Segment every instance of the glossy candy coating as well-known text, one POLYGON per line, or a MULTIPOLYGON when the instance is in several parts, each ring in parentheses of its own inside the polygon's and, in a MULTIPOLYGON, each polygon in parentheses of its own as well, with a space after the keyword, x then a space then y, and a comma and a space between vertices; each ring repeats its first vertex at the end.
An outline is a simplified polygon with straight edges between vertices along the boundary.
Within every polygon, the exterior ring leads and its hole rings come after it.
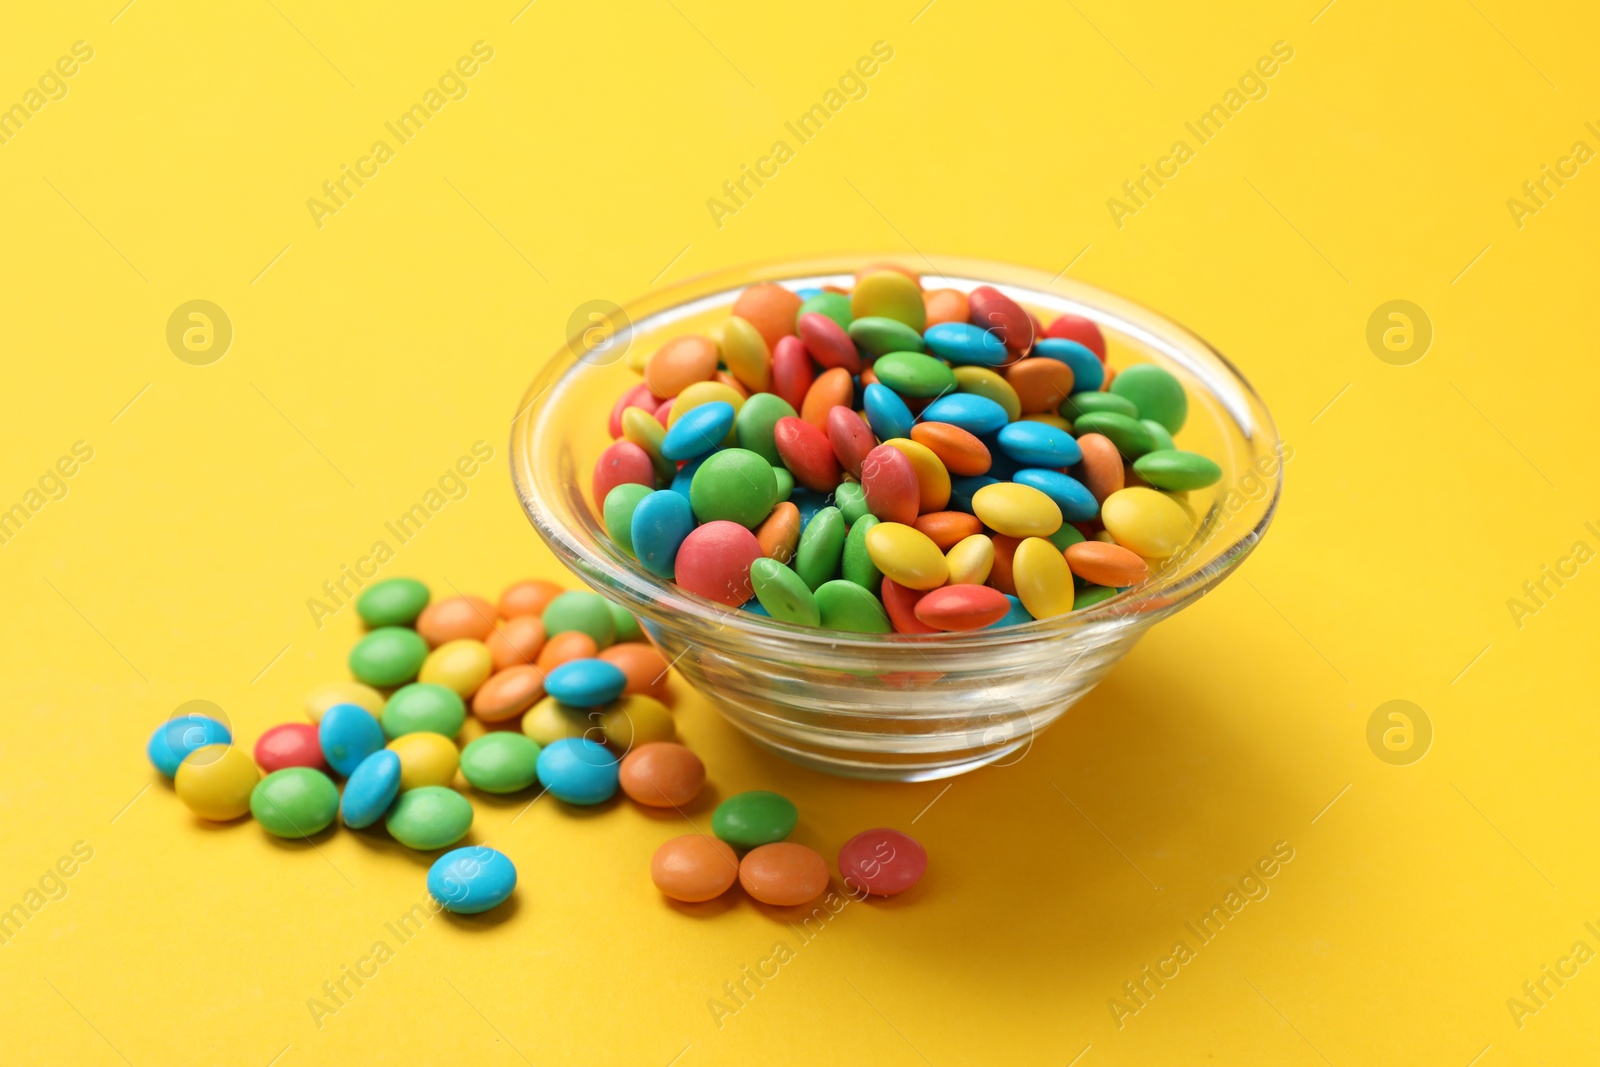
POLYGON ((384 747, 386 740, 384 732, 377 719, 363 709, 353 705, 336 705, 324 715, 318 727, 320 744, 327 764, 338 774, 348 777, 365 758, 384 747))
POLYGON ((569 738, 555 741, 542 749, 537 760, 538 780, 553 796, 569 804, 592 805, 607 801, 618 789, 618 761, 603 745, 587 739, 569 738))
POLYGON ((388 813, 385 824, 389 834, 406 847, 421 851, 429 851, 446 847, 460 840, 470 830, 473 820, 473 806, 464 796, 452 789, 440 786, 424 786, 401 793, 388 813))
POLYGON ((465 705, 460 695, 448 687, 434 683, 421 682, 401 687, 391 695, 379 719, 385 735, 391 739, 415 732, 431 732, 453 738, 459 731, 465 719, 465 705))
POLYGON ((209 821, 229 821, 249 812, 251 794, 260 778, 260 771, 247 752, 231 743, 199 746, 187 754, 177 768, 174 778, 175 791, 180 800, 196 815, 209 821))
POLYGON ((572 631, 578 631, 589 635, 599 647, 609 646, 616 638, 615 622, 605 598, 593 592, 573 590, 564 592, 552 600, 543 612, 542 621, 548 635, 552 637, 572 631))
POLYGON ((754 452, 737 448, 725 448, 708 456, 693 477, 690 492, 690 502, 696 517, 702 524, 725 520, 753 529, 770 513, 776 497, 776 484, 771 464, 754 452))
POLYGON ((877 597, 870 591, 851 581, 836 579, 824 583, 815 591, 822 627, 857 633, 889 633, 891 629, 887 613, 877 597))
POLYGON ((726 798, 714 811, 711 824, 712 832, 720 839, 737 848, 750 848, 784 839, 793 831, 798 820, 798 811, 792 802, 779 794, 768 791, 749 791, 726 798))
POLYGON ((973 512, 989 527, 999 533, 1015 537, 1045 537, 1055 532, 1063 522, 1060 508, 1051 497, 1036 488, 1014 483, 999 483, 985 486, 972 495, 973 512))
POLYGON ((806 846, 790 842, 779 842, 756 847, 739 862, 739 883, 751 897, 764 904, 782 907, 804 904, 818 897, 827 889, 829 878, 826 862, 821 855, 806 846))
POLYGON ((383 627, 372 631, 361 638, 348 654, 349 669, 357 680, 375 687, 389 687, 401 685, 414 680, 429 651, 427 643, 417 632, 402 627, 383 627))
POLYGON ((995 589, 986 586, 973 584, 953 584, 934 589, 918 600, 914 610, 917 618, 925 624, 939 631, 964 631, 980 629, 993 624, 1008 613, 1010 605, 1006 595, 995 589))
POLYGON ((488 648, 481 640, 462 638, 442 643, 430 653, 418 671, 418 680, 423 683, 443 686, 461 697, 470 697, 493 671, 492 657, 488 648))
POLYGON ((652 807, 682 807, 691 803, 705 786, 706 772, 703 762, 685 746, 668 741, 643 744, 632 748, 622 760, 619 771, 620 788, 634 801, 652 807))
POLYGON ((738 606, 751 598, 750 565, 762 555, 761 546, 754 534, 740 524, 727 521, 712 521, 695 528, 684 541, 677 554, 674 571, 676 581, 685 590, 729 606, 738 606))
POLYGON ((770 617, 800 625, 818 626, 821 619, 813 591, 795 570, 771 558, 761 558, 752 563, 750 574, 754 594, 770 617))
POLYGON ((1149 568, 1145 560, 1135 552, 1119 545, 1095 541, 1084 541, 1065 548, 1064 556, 1072 573, 1090 584, 1118 588, 1135 585, 1149 577, 1149 568))
POLYGON ((676 556, 683 542, 696 527, 689 499, 668 489, 651 493, 636 506, 631 525, 632 547, 640 563, 660 577, 672 578, 676 556))
POLYGON ((400 793, 402 760, 395 752, 385 749, 369 755, 353 772, 346 783, 340 802, 340 819, 354 830, 364 828, 378 821, 400 793))
POLYGON ((447 910, 459 914, 478 914, 492 909, 509 898, 517 884, 517 872, 511 860, 500 851, 481 845, 475 845, 453 850, 442 855, 430 867, 426 882, 429 894, 447 910))
POLYGON ((357 599, 356 608, 363 622, 370 627, 413 625, 428 603, 430 594, 426 585, 414 579, 401 577, 382 580, 367 587, 357 599))
POLYGON ((887 828, 865 830, 854 836, 841 848, 838 859, 839 871, 847 889, 855 891, 859 888, 875 896, 893 896, 909 890, 921 880, 927 868, 927 855, 922 846, 906 834, 887 828))
POLYGON ((232 741, 232 734, 228 727, 214 718, 195 713, 174 717, 162 723, 152 734, 147 745, 147 754, 152 764, 163 777, 172 778, 185 758, 199 748, 212 745, 229 745, 232 741))
POLYGON ((453 780, 459 765, 460 751, 451 739, 439 734, 424 732, 403 735, 390 742, 387 749, 398 757, 400 764, 400 789, 406 790, 428 785, 448 786, 453 780))
POLYGON ((676 729, 672 714, 662 702, 646 695, 624 695, 599 710, 598 728, 606 743, 619 753, 627 753, 637 746, 651 743, 671 741, 675 735, 676 729))
POLYGON ((1027 537, 1016 549, 1013 565, 1016 593, 1031 616, 1037 619, 1049 618, 1072 611, 1075 592, 1071 573, 1061 552, 1043 537, 1027 537))
POLYGON ((285 768, 269 774, 256 785, 249 798, 249 811, 263 829, 275 836, 290 839, 310 837, 332 825, 337 815, 340 799, 338 789, 328 776, 314 768, 285 768))
POLYGON ((304 723, 284 723, 269 729, 258 739, 253 751, 254 760, 263 771, 269 773, 286 767, 301 766, 324 770, 327 766, 321 749, 317 726, 304 723))
POLYGON ((553 599, 564 591, 562 587, 551 581, 539 579, 530 579, 515 583, 503 591, 496 608, 498 615, 502 618, 507 619, 524 616, 539 616, 553 599))
POLYGON ((537 760, 541 750, 540 745, 523 734, 497 730, 473 741, 460 751, 460 769, 463 777, 476 789, 495 794, 513 793, 529 787, 537 781, 537 760))
POLYGON ((584 708, 598 707, 620 697, 627 683, 627 675, 616 665, 597 658, 570 660, 550 672, 544 680, 546 692, 568 706, 584 708))
POLYGON ((739 876, 738 858, 730 847, 722 842, 696 834, 688 834, 668 840, 657 849, 651 860, 651 879, 658 889, 669 898, 687 903, 698 903, 714 899, 727 891, 739 876))
POLYGON ((1148 559, 1165 559, 1184 546, 1193 534, 1193 523, 1187 512, 1175 501, 1157 490, 1140 487, 1124 488, 1103 502, 1101 513, 1105 527, 1119 544, 1148 559))

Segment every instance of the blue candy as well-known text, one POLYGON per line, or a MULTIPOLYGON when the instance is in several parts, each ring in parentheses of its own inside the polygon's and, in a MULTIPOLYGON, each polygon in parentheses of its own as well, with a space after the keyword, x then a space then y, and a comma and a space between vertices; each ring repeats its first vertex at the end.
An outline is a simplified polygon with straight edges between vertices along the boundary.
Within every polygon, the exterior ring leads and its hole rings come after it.
POLYGON ((1092 350, 1076 341, 1054 338, 1045 338, 1037 341, 1031 354, 1036 357, 1051 358, 1065 363, 1072 369, 1074 377, 1073 392, 1098 391, 1105 381, 1105 366, 1092 350))
POLYGON ((670 487, 671 491, 679 494, 687 500, 689 496, 693 477, 708 456, 700 456, 685 464, 674 477, 670 487))
POLYGON ((1054 468, 1067 467, 1081 462, 1083 458, 1081 448, 1073 437, 1065 431, 1042 422, 1020 421, 1004 426, 998 433, 998 444, 1011 459, 1027 465, 1054 468))
POLYGON ((997 367, 1004 365, 1008 357, 1007 349, 998 336, 972 323, 946 322, 929 327, 925 332, 924 339, 929 351, 951 363, 997 367))
POLYGON ((621 695, 627 683, 627 675, 613 663, 595 658, 583 658, 568 661, 556 667, 545 677, 545 691, 559 702, 573 707, 588 708, 600 706, 614 700, 621 695))
POLYGON ((955 393, 939 397, 923 410, 922 417, 924 421, 949 423, 978 436, 996 432, 1008 424, 1009 420, 1005 409, 995 401, 973 393, 955 393))
POLYGON ((799 512, 802 533, 813 517, 822 509, 833 504, 831 495, 807 489, 797 489, 791 494, 790 501, 795 504, 799 512))
POLYGON ((399 793, 401 773, 401 760, 394 751, 384 748, 370 755, 360 763, 350 775, 344 789, 340 805, 340 817, 349 828, 360 829, 372 825, 380 819, 399 793))
POLYGON ((972 514, 971 496, 984 486, 998 483, 1001 479, 987 475, 955 477, 951 479, 951 492, 949 509, 972 514))
POLYGON ((1008 626, 1017 625, 1033 621, 1033 617, 1024 608, 1019 598, 1013 595, 1005 594, 1010 606, 1007 614, 987 628, 992 629, 1008 626))
POLYGON ((367 757, 385 747, 385 735, 377 719, 364 709, 354 704, 340 704, 327 709, 319 723, 319 742, 325 758, 330 766, 342 776, 349 777, 367 757))
POLYGON ((864 389, 863 404, 871 430, 880 441, 898 438, 908 438, 916 421, 907 405, 893 390, 880 383, 872 383, 864 389))
POLYGON ((687 460, 704 455, 716 449, 733 429, 736 414, 732 405, 723 401, 714 401, 699 405, 682 414, 666 433, 661 445, 662 455, 671 460, 687 460))
POLYGON ((680 546, 696 525, 687 495, 674 490, 657 490, 644 497, 635 509, 630 528, 634 551, 639 562, 654 574, 669 580, 673 578, 675 559, 680 546))
POLYGON ((1093 519, 1098 513, 1099 505, 1088 488, 1074 478, 1058 471, 1034 468, 1018 470, 1011 478, 1014 482, 1032 487, 1046 494, 1059 506, 1065 522, 1083 522, 1093 519))
POLYGON ((741 610, 745 611, 758 616, 767 617, 771 616, 760 603, 758 599, 753 598, 741 606, 741 610))
POLYGON ((486 846, 478 845, 455 849, 442 855, 430 868, 427 878, 428 893, 447 910, 459 914, 476 914, 492 909, 509 898, 517 883, 517 873, 514 864, 505 854, 486 846))
POLYGON ((583 738, 564 738, 544 747, 537 758, 536 771, 541 785, 560 800, 574 805, 591 805, 603 802, 615 794, 619 785, 619 772, 617 760, 603 745, 583 738))
POLYGON ((154 766, 164 777, 172 778, 183 759, 198 748, 212 744, 232 744, 232 735, 228 727, 216 719, 195 713, 175 717, 161 724, 152 735, 147 746, 147 755, 154 766))

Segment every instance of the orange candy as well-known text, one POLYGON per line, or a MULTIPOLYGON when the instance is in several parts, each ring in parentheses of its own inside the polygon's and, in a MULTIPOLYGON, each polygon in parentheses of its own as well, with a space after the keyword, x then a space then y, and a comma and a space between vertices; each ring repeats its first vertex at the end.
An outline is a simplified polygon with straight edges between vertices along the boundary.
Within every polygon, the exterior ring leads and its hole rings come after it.
POLYGON ((1069 546, 1063 554, 1072 573, 1093 584, 1113 588, 1120 588, 1137 584, 1148 577, 1148 563, 1128 548, 1095 540, 1089 540, 1069 546))
POLYGON ((495 670, 502 670, 509 666, 533 663, 545 643, 546 633, 540 618, 534 615, 523 615, 498 622, 485 640, 495 670))
POLYGON ((416 632, 426 640, 430 647, 436 647, 449 641, 466 638, 482 642, 488 637, 495 623, 496 610, 488 601, 478 596, 464 595, 444 599, 431 604, 422 611, 416 622, 416 632))
POLYGON ((924 292, 923 296, 926 313, 926 326, 952 322, 964 323, 968 321, 970 312, 966 294, 954 289, 939 289, 924 292))
POLYGON ((706 774, 703 762, 684 746, 673 742, 652 742, 634 749, 622 760, 619 770, 620 785, 625 794, 637 802, 652 807, 681 807, 692 802, 704 786, 706 774))
POLYGON ((664 702, 670 698, 667 677, 669 666, 664 656, 651 644, 640 642, 629 642, 615 645, 602 651, 598 658, 611 663, 623 671, 627 679, 623 694, 645 695, 664 702))
POLYGON ((1098 502, 1103 503, 1105 499, 1125 486, 1124 464, 1121 455, 1109 438, 1097 433, 1088 433, 1076 439, 1084 455, 1081 464, 1083 482, 1098 502))
POLYGON ((801 407, 800 416, 803 420, 825 431, 828 412, 834 406, 853 407, 854 385, 850 372, 842 367, 835 367, 824 372, 815 379, 806 394, 801 407))
POLYGON ((538 668, 547 673, 564 663, 577 659, 596 658, 599 651, 597 644, 593 638, 586 633, 579 631, 568 631, 559 634, 547 641, 536 659, 535 664, 538 668))
POLYGON ((545 672, 536 666, 521 664, 500 670, 484 682, 473 696, 471 704, 473 714, 480 720, 487 723, 503 722, 519 716, 545 695, 544 684, 545 672))
POLYGON ((1009 595, 1016 595, 1016 587, 1013 572, 1014 557, 1022 539, 996 533, 990 536, 994 546, 994 558, 987 583, 994 588, 1009 595))
POLYGON ((821 855, 806 846, 791 842, 777 842, 757 847, 747 854, 739 865, 738 878, 745 891, 759 902, 776 906, 792 906, 810 902, 826 890, 829 880, 828 865, 821 855))
POLYGON ((749 391, 739 380, 728 371, 718 370, 714 376, 714 380, 722 383, 732 389, 741 397, 748 399, 749 391))
POLYGON ((941 552, 946 552, 964 538, 982 532, 982 523, 973 515, 956 511, 937 511, 918 516, 912 525, 934 542, 941 552))
POLYGON ((651 861, 651 878, 659 890, 668 897, 682 902, 697 903, 713 899, 727 891, 740 874, 740 867, 734 851, 723 841, 697 834, 689 834, 669 840, 659 847, 651 861))
POLYGON ((764 557, 773 559, 786 564, 793 558, 801 531, 800 513, 797 506, 788 500, 777 504, 770 515, 756 530, 756 536, 764 557))
POLYGON ((918 422, 912 428, 911 439, 924 446, 935 454, 952 475, 971 476, 987 473, 991 465, 992 459, 988 449, 980 439, 966 430, 948 423, 930 422, 918 422))
POLYGON ((730 313, 752 324, 762 336, 770 351, 783 336, 794 335, 797 315, 802 302, 798 295, 775 284, 763 283, 747 287, 736 300, 730 313))
POLYGON ((651 355, 645 366, 644 381, 656 397, 664 399, 677 396, 688 385, 713 378, 718 368, 719 352, 716 343, 703 335, 687 335, 671 340, 651 355))
POLYGON ((499 600, 498 613, 503 619, 529 615, 540 616, 551 601, 564 591, 563 587, 551 581, 536 579, 530 579, 513 584, 505 589, 499 600))
POLYGON ((1005 372, 1006 380, 1018 394, 1023 414, 1054 413, 1071 393, 1074 380, 1073 372, 1068 364, 1052 358, 1024 358, 1011 366, 1005 372))

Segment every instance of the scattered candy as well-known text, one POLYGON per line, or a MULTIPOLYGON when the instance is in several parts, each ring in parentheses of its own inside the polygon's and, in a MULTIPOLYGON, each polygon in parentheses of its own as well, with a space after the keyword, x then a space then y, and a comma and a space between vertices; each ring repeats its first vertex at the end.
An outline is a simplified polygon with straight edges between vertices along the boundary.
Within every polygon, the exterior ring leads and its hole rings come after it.
POLYGON ((309 768, 287 768, 269 774, 256 785, 249 798, 248 809, 257 822, 272 835, 285 838, 303 838, 312 836, 331 825, 337 813, 340 799, 337 788, 325 773, 309 768))
POLYGON ((449 786, 454 779, 462 753, 451 738, 432 732, 415 732, 406 734, 391 741, 387 747, 400 760, 400 789, 407 790, 426 785, 449 786))
POLYGON ((372 687, 357 681, 339 681, 320 686, 307 696, 304 704, 307 716, 313 724, 318 723, 328 709, 337 704, 355 704, 377 717, 386 703, 384 695, 372 687))
POLYGON ((325 771, 327 767, 321 747, 318 729, 315 725, 300 723, 286 723, 269 729, 258 739, 253 752, 255 761, 260 768, 268 773, 288 767, 306 767, 325 771))
POLYGON ((340 803, 340 817, 347 826, 358 829, 370 826, 383 816, 400 792, 402 779, 402 767, 400 758, 395 752, 383 749, 367 757, 348 778, 340 803))
POLYGON ((447 910, 459 914, 475 914, 490 910, 507 900, 515 888, 517 877, 515 866, 505 854, 486 846, 478 845, 453 850, 442 855, 430 868, 426 883, 429 894, 447 910))
POLYGON ((605 704, 620 697, 627 683, 627 676, 620 667, 598 658, 588 658, 568 661, 550 672, 544 682, 546 692, 568 706, 590 708, 605 704))
POLYGON ((538 744, 522 734, 501 731, 488 734, 472 742, 460 751, 460 767, 462 776, 475 788, 486 792, 500 794, 517 792, 530 786, 537 780, 537 761, 541 750, 538 744))
POLYGON ((431 732, 454 738, 465 720, 465 705, 460 695, 452 689, 440 684, 424 681, 401 687, 392 694, 382 710, 380 721, 384 734, 391 739, 417 732, 431 732))
POLYGON ((583 738, 563 738, 550 743, 538 755, 536 768, 539 782, 556 798, 570 804, 581 805, 599 804, 609 799, 616 793, 619 783, 618 760, 602 745, 583 738))
POLYGON ((738 873, 740 884, 751 897, 762 903, 775 906, 795 906, 813 900, 827 888, 829 877, 826 861, 813 849, 796 843, 781 841, 755 847, 740 861, 738 873))
POLYGON ((319 723, 319 738, 324 757, 331 769, 347 778, 366 757, 383 748, 386 742, 384 732, 378 721, 362 708, 346 704, 330 708, 319 723))
POLYGON ((198 714, 186 714, 166 721, 153 733, 147 745, 147 755, 159 773, 168 778, 172 778, 185 758, 203 746, 231 744, 232 736, 227 726, 213 718, 198 714))
POLYGON ((798 811, 792 802, 778 794, 765 791, 750 791, 730 797, 722 802, 712 815, 712 831, 717 837, 737 848, 746 849, 781 841, 793 831, 798 820, 798 811))
POLYGON ((704 763, 687 748, 673 742, 656 742, 641 745, 630 750, 621 763, 619 773, 620 785, 625 794, 635 801, 650 807, 681 807, 692 802, 704 786, 706 775, 704 763))
POLYGON ((440 786, 423 786, 400 793, 390 810, 385 824, 389 834, 402 844, 419 851, 430 851, 452 845, 467 833, 473 821, 473 810, 469 800, 452 789, 440 786))
POLYGON ((428 654, 428 643, 415 631, 401 627, 384 627, 371 631, 359 641, 349 654, 349 668, 358 681, 377 687, 398 686, 414 680, 428 654))
POLYGON ((900 894, 913 887, 922 878, 927 866, 926 852, 920 844, 910 837, 896 830, 879 828, 864 831, 854 836, 841 848, 838 859, 840 873, 848 889, 861 888, 872 895, 889 896, 900 894))
POLYGON ((669 898, 688 903, 698 903, 713 899, 725 893, 741 875, 741 867, 734 850, 722 842, 696 833, 669 839, 658 848, 651 861, 651 879, 658 889, 669 898))
POLYGON ((424 584, 412 578, 392 578, 378 582, 366 588, 357 599, 356 608, 363 622, 369 627, 412 626, 427 606, 430 598, 430 592, 424 584))
POLYGON ((260 772, 247 752, 236 746, 224 743, 201 746, 188 753, 178 767, 174 779, 175 790, 180 800, 194 813, 204 819, 222 822, 238 818, 250 810, 252 792, 260 778, 260 772))

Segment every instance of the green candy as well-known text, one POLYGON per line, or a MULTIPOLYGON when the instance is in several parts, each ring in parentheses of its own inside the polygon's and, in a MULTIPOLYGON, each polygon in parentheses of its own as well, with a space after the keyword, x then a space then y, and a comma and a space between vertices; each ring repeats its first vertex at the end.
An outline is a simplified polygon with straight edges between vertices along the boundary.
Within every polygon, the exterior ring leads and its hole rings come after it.
POLYGON ((615 643, 639 641, 643 639, 643 632, 639 622, 633 615, 618 605, 607 600, 607 607, 613 618, 615 633, 615 643))
POLYGON ((460 757, 460 770, 463 776, 474 788, 491 793, 513 793, 528 787, 536 781, 536 763, 542 746, 520 732, 495 731, 478 738, 463 748, 460 757))
POLYGON ((848 330, 852 322, 850 297, 846 294, 823 292, 803 302, 797 312, 797 331, 799 317, 809 313, 821 313, 834 321, 843 329, 848 330))
POLYGON ((1075 423, 1080 417, 1092 413, 1109 412, 1122 415, 1132 419, 1137 419, 1139 415, 1138 407, 1125 398, 1114 394, 1096 391, 1074 393, 1064 401, 1057 410, 1061 416, 1075 423))
POLYGON ((412 733, 427 732, 440 734, 453 739, 464 725, 466 711, 464 701, 456 692, 442 685, 431 683, 414 683, 402 687, 390 696, 379 717, 386 737, 393 739, 412 733))
POLYGON ((269 833, 282 838, 302 838, 314 835, 332 824, 339 806, 339 790, 325 773, 310 767, 288 767, 269 774, 254 787, 250 799, 251 814, 269 833))
POLYGON ((842 554, 841 571, 844 579, 875 593, 880 589, 883 574, 870 558, 865 543, 867 532, 881 521, 874 516, 865 515, 851 524, 842 554))
POLYGON ((473 809, 468 799, 454 790, 443 786, 422 786, 402 792, 387 816, 385 825, 389 833, 404 846, 420 851, 434 850, 453 844, 466 834, 473 822, 473 809))
POLYGON ((734 430, 738 446, 761 456, 772 466, 780 466, 781 460, 774 441, 774 429, 777 421, 785 417, 798 417, 794 408, 784 399, 773 393, 756 393, 745 402, 735 418, 734 430))
POLYGON ((632 483, 616 485, 608 494, 603 505, 603 521, 611 540, 630 555, 634 555, 631 530, 633 514, 641 501, 653 491, 653 487, 632 483))
POLYGON ((841 579, 826 582, 815 591, 823 628, 859 633, 890 633, 892 628, 884 608, 874 593, 853 582, 841 579))
POLYGON ((541 618, 548 637, 553 637, 561 633, 579 631, 588 634, 601 650, 611 645, 616 640, 616 627, 609 603, 597 593, 582 591, 567 591, 556 596, 547 606, 541 618))
POLYGON ((863 487, 859 483, 846 482, 840 484, 836 489, 834 495, 835 504, 839 507, 847 523, 852 527, 863 517, 869 514, 863 487))
POLYGON ((368 627, 411 626, 431 599, 428 587, 419 581, 409 578, 392 578, 371 585, 359 597, 356 604, 357 612, 368 627))
POLYGON ((901 395, 915 398, 936 397, 955 390, 957 383, 954 373, 948 365, 935 357, 916 352, 896 351, 879 356, 872 368, 879 381, 901 395))
POLYGON ((1222 472, 1220 466, 1207 457, 1191 452, 1172 449, 1164 449, 1150 452, 1138 458, 1133 465, 1135 472, 1149 484, 1159 489, 1174 491, 1198 489, 1212 485, 1220 480, 1222 472))
POLYGON ((1059 550, 1064 552, 1069 546, 1085 541, 1085 537, 1071 523, 1063 522, 1059 529, 1054 533, 1045 538, 1059 550))
POLYGON ((1180 432, 1187 418, 1187 395, 1181 383, 1172 373, 1154 364, 1139 364, 1120 371, 1112 381, 1109 388, 1110 394, 1125 398, 1136 406, 1139 416, 1159 423, 1172 433, 1180 432))
POLYGON ((742 448, 726 448, 714 453, 703 462, 692 479, 689 497, 693 513, 700 523, 722 520, 732 521, 753 529, 765 519, 775 504, 777 486, 772 464, 756 452, 742 448))
POLYGON ((712 817, 712 830, 717 837, 736 848, 748 849, 783 840, 792 832, 798 822, 798 811, 793 803, 781 795, 765 791, 751 791, 729 797, 716 808, 712 817))
POLYGON ((1107 411, 1087 413, 1074 421, 1074 432, 1078 436, 1089 433, 1098 433, 1109 439, 1122 455, 1133 460, 1155 449, 1156 443, 1149 430, 1136 419, 1128 416, 1107 411))
POLYGON ((1117 595, 1119 591, 1117 588, 1090 585, 1077 592, 1074 598, 1073 610, 1080 610, 1099 603, 1117 595))
POLYGON ((795 571, 772 558, 759 558, 751 565, 750 572, 752 587, 757 599, 772 618, 801 625, 816 626, 820 624, 820 614, 811 590, 795 571))
POLYGON ((358 681, 377 687, 397 686, 414 680, 429 651, 427 644, 413 629, 389 626, 373 630, 358 641, 349 654, 348 665, 351 672, 358 681))
POLYGON ((776 486, 774 505, 789 499, 794 489, 794 479, 792 473, 783 466, 776 465, 772 468, 776 486))
POLYGON ((848 333, 858 349, 874 356, 900 351, 921 353, 925 351, 925 343, 921 334, 904 323, 885 317, 870 316, 854 320, 848 324, 848 333))
POLYGON ((799 539, 793 563, 794 570, 810 590, 814 591, 837 574, 846 537, 846 524, 839 508, 830 506, 818 510, 806 525, 799 539))
POLYGON ((1149 430, 1155 443, 1156 450, 1170 450, 1175 448, 1175 444, 1171 435, 1163 424, 1152 419, 1140 418, 1139 422, 1149 430))

